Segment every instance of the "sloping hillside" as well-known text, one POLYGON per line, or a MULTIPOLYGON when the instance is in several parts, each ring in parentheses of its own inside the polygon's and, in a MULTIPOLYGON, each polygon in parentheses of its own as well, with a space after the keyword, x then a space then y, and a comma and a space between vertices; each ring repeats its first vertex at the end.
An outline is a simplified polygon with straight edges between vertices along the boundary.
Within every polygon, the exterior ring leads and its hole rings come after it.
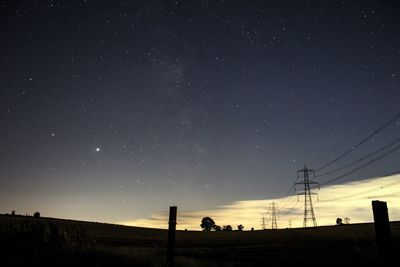
MULTIPOLYGON (((340 226, 320 227, 313 229, 289 229, 258 231, 230 232, 214 232, 178 231, 176 239, 176 266, 248 266, 250 265, 289 266, 301 264, 322 265, 379 265, 373 224, 354 224, 340 226)), ((47 266, 70 266, 83 263, 93 266, 164 266, 167 236, 167 230, 123 226, 118 225, 47 218, 36 218, 21 216, 8 216, 2 215, 0 219, 1 251, 3 262, 7 266, 13 266, 36 263, 47 266)), ((400 222, 391 222, 393 247, 398 249, 400 237, 400 222)))

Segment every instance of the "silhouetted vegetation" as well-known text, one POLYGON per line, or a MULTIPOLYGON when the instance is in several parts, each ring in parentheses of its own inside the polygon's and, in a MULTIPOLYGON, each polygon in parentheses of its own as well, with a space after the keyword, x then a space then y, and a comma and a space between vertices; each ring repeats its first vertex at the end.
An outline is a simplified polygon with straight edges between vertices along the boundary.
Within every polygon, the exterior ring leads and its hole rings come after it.
POLYGON ((214 230, 218 232, 222 230, 221 226, 217 225, 215 225, 214 228, 214 230))
POLYGON ((245 227, 241 224, 237 226, 238 230, 238 231, 242 231, 244 228, 245 227))
POLYGON ((203 230, 204 231, 210 231, 214 229, 215 225, 215 223, 213 219, 209 217, 204 217, 201 222, 200 226, 203 230))
POLYGON ((350 220, 351 222, 350 218, 346 217, 345 219, 344 217, 344 221, 342 218, 338 218, 336 219, 336 223, 337 225, 350 224, 350 220))
POLYGON ((233 230, 231 225, 226 225, 224 226, 223 227, 223 231, 226 231, 231 232, 233 230))

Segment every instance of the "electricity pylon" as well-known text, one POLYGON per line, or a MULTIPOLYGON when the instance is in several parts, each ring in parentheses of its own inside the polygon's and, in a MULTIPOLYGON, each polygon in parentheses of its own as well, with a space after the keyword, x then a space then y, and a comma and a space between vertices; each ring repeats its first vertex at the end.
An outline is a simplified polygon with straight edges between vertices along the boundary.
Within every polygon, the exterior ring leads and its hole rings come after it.
POLYGON ((271 204, 271 207, 268 208, 268 214, 270 214, 271 218, 271 229, 275 229, 279 228, 277 226, 277 222, 276 217, 278 210, 275 205, 276 205, 273 201, 271 204))
POLYGON ((311 174, 313 179, 315 178, 315 171, 307 168, 307 165, 304 165, 304 168, 298 171, 297 172, 297 180, 301 179, 304 181, 298 182, 297 181, 296 186, 299 185, 304 186, 304 191, 296 195, 304 195, 304 214, 303 227, 307 227, 309 222, 312 222, 312 226, 315 227, 317 226, 317 222, 316 220, 312 202, 312 195, 317 195, 318 197, 317 193, 311 192, 310 187, 310 185, 318 185, 318 189, 319 187, 319 183, 309 179, 311 174))
POLYGON ((266 230, 266 222, 265 215, 263 214, 260 221, 261 221, 261 224, 262 230, 266 230))

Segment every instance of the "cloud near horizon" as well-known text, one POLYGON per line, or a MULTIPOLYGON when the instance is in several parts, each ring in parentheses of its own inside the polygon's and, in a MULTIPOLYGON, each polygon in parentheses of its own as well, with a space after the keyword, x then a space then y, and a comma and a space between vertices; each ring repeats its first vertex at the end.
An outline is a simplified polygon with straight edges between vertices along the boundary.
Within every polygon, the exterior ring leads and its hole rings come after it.
MULTIPOLYGON (((374 178, 358 181, 324 187, 318 192, 319 200, 315 197, 313 199, 313 204, 318 226, 334 225, 337 217, 344 218, 350 218, 351 223, 373 222, 371 201, 374 200, 386 201, 388 206, 390 220, 400 220, 400 174, 390 176, 374 178)), ((270 216, 266 213, 272 202, 275 202, 279 213, 277 219, 278 228, 285 228, 289 227, 289 220, 292 227, 303 227, 304 201, 301 197, 293 196, 275 199, 252 200, 236 201, 229 205, 221 206, 215 209, 192 211, 180 211, 178 207, 178 220, 177 229, 201 230, 200 225, 201 219, 206 216, 210 216, 219 226, 231 224, 234 229, 238 224, 243 224, 247 230, 253 227, 256 229, 261 229, 261 218, 265 213, 266 225, 267 228, 271 228, 270 216)), ((167 228, 168 216, 168 212, 160 212, 148 218, 120 222, 120 224, 134 226, 157 228, 167 228)))

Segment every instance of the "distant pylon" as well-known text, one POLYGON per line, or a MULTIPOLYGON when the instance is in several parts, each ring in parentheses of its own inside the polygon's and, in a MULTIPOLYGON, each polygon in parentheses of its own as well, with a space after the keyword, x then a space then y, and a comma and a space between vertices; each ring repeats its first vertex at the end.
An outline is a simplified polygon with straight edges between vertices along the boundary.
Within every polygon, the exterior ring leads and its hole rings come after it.
POLYGON ((268 208, 268 214, 270 214, 271 218, 271 229, 275 229, 279 228, 277 226, 277 222, 276 217, 278 210, 276 209, 276 205, 273 201, 271 204, 271 207, 268 208))
POLYGON ((317 222, 316 220, 312 202, 312 195, 318 195, 315 193, 311 192, 310 187, 310 185, 318 185, 319 188, 319 183, 312 180, 310 180, 310 173, 312 176, 312 178, 315 178, 315 171, 307 168, 307 165, 304 165, 304 169, 297 171, 297 180, 301 179, 304 181, 298 182, 295 184, 304 186, 304 192, 299 193, 298 195, 304 195, 304 214, 303 227, 307 227, 309 224, 309 222, 312 222, 312 226, 315 227, 317 226, 317 222))
POLYGON ((266 221, 264 213, 261 218, 261 224, 262 230, 266 230, 266 221))

